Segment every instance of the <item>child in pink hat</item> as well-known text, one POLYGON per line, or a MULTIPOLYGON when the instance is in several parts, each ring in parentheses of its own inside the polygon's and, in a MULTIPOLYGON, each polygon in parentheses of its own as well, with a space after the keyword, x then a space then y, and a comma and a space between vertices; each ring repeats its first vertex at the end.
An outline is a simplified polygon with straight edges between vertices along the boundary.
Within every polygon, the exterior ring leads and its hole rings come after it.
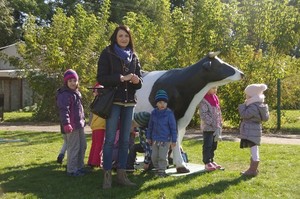
POLYGON ((84 168, 84 160, 86 148, 86 141, 84 129, 85 121, 84 110, 81 101, 82 96, 79 90, 79 78, 77 72, 71 69, 65 70, 63 81, 64 79, 64 85, 57 90, 57 104, 59 111, 60 121, 62 129, 62 133, 64 133, 66 138, 67 154, 67 175, 72 176, 80 176, 85 174, 86 172, 84 168))
POLYGON ((262 93, 267 89, 267 85, 263 84, 251 84, 246 87, 245 91, 246 99, 244 103, 239 105, 238 108, 239 113, 242 120, 240 126, 240 137, 241 139, 240 144, 240 148, 250 148, 251 156, 250 161, 250 165, 249 169, 241 173, 242 175, 249 176, 256 176, 258 173, 258 167, 260 159, 259 158, 259 146, 261 142, 262 126, 262 121, 267 121, 269 118, 269 114, 268 105, 264 103, 265 95, 262 93))

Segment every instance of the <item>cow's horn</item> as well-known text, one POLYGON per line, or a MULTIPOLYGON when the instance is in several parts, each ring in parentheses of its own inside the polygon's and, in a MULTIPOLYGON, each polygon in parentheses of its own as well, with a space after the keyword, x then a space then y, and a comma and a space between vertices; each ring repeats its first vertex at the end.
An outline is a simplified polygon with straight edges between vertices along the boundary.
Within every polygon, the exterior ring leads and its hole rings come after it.
POLYGON ((221 53, 219 52, 221 51, 216 51, 218 52, 209 52, 208 55, 209 58, 213 58, 221 53))

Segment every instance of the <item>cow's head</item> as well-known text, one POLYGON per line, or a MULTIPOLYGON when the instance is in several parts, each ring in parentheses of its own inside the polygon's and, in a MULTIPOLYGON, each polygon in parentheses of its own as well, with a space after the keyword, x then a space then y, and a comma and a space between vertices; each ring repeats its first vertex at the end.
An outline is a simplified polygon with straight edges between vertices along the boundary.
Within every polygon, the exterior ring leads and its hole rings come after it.
POLYGON ((243 72, 240 71, 236 68, 225 62, 218 57, 216 56, 220 54, 219 50, 218 52, 209 52, 206 57, 201 60, 197 63, 194 65, 199 65, 196 67, 203 67, 203 70, 200 71, 205 74, 205 78, 207 81, 207 83, 212 82, 222 81, 221 85, 223 85, 229 82, 239 80, 244 76, 243 72))

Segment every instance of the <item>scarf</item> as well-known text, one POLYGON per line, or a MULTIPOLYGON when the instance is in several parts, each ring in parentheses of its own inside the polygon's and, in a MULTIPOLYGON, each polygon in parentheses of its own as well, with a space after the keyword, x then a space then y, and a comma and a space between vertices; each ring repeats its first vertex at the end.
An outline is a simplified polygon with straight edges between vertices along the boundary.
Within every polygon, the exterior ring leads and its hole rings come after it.
POLYGON ((215 107, 219 107, 219 101, 217 95, 213 94, 207 94, 204 96, 204 100, 205 98, 209 103, 210 105, 215 107))
POLYGON ((253 103, 258 102, 264 102, 264 98, 266 97, 262 94, 258 95, 255 95, 250 98, 249 98, 245 100, 246 106, 247 106, 253 103))
POLYGON ((129 48, 128 47, 124 49, 120 48, 116 43, 114 46, 114 49, 117 55, 127 64, 131 62, 132 60, 133 55, 133 51, 129 48))

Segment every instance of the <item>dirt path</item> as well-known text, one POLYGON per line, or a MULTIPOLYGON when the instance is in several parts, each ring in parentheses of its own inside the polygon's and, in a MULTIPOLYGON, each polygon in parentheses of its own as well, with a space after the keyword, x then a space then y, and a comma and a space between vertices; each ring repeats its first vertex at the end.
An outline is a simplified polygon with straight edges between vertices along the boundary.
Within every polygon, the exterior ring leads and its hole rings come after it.
MULTIPOLYGON (((0 123, 0 131, 18 131, 16 130, 25 131, 50 132, 60 132, 60 128, 59 125, 48 123, 41 123, 37 124, 29 123, 9 123, 3 122, 5 123, 0 123)), ((281 144, 289 144, 300 145, 300 133, 296 135, 270 134, 264 134, 262 138, 262 143, 281 144)), ((185 138, 189 139, 193 138, 194 139, 202 139, 202 135, 199 129, 188 129, 186 133, 185 138)), ((238 134, 238 132, 226 132, 226 130, 223 134, 223 140, 238 141, 239 141, 238 134)), ((87 134, 91 134, 91 130, 89 126, 87 126, 86 128, 85 126, 85 131, 87 134)))
MULTIPOLYGON (((276 144, 287 144, 300 145, 300 133, 296 134, 298 135, 276 134, 263 134, 261 143, 276 144)), ((185 137, 185 138, 202 139, 202 135, 199 129, 189 129, 186 134, 185 137)), ((222 137, 223 140, 236 141, 240 141, 240 139, 238 137, 238 132, 227 132, 225 131, 222 136, 223 138, 222 137)))

